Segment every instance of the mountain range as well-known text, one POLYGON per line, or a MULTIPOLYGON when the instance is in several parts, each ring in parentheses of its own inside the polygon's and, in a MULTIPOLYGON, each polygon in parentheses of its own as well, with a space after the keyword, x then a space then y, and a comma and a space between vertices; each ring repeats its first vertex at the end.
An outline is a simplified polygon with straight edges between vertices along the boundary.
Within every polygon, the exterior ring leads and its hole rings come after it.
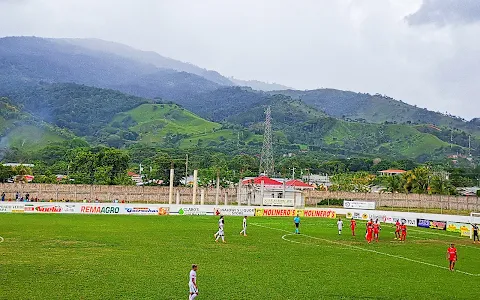
MULTIPOLYGON (((281 85, 265 83, 253 80, 242 81, 225 77, 216 72, 162 56, 154 52, 140 51, 125 45, 93 39, 48 39, 33 37, 8 37, 0 39, 0 97, 4 97, 5 106, 18 113, 0 117, 0 133, 4 146, 18 146, 18 142, 6 142, 25 135, 19 133, 19 121, 27 119, 45 129, 51 139, 44 139, 42 143, 78 136, 93 144, 104 144, 121 148, 138 143, 174 147, 214 147, 228 151, 258 153, 261 146, 265 106, 270 106, 272 111, 275 147, 279 154, 286 151, 319 151, 333 155, 389 156, 421 160, 438 159, 457 152, 479 154, 480 136, 480 119, 467 121, 457 117, 430 111, 381 95, 374 95, 329 89, 305 91, 293 90, 281 85)), ((27 137, 22 144, 39 145, 38 141, 27 137)))

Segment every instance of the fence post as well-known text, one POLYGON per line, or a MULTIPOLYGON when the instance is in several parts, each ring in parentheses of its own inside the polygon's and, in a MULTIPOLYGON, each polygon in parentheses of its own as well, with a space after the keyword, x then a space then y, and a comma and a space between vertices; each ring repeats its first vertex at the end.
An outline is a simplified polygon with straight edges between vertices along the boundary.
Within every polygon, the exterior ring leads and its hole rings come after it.
POLYGON ((204 205, 205 201, 205 189, 202 189, 201 192, 200 204, 203 205, 204 205))
POLYGON ((194 170, 193 188, 192 203, 194 206, 196 203, 197 189, 198 181, 197 183, 198 170, 194 170))

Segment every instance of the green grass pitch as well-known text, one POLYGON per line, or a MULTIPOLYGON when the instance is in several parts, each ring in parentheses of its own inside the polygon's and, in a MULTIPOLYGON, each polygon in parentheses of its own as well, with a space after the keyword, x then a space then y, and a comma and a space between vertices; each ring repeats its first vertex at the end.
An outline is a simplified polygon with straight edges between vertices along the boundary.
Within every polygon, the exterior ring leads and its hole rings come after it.
POLYGON ((188 299, 188 274, 192 263, 198 264, 198 277, 199 295, 197 299, 435 299, 480 299, 480 244, 472 244, 471 240, 446 232, 415 228, 409 228, 407 243, 393 241, 393 227, 384 225, 379 243, 367 245, 364 240, 364 224, 359 224, 358 236, 354 239, 346 227, 341 237, 337 233, 336 220, 302 218, 301 235, 293 235, 293 222, 291 218, 249 217, 248 237, 240 236, 242 218, 225 216, 225 231, 227 244, 215 243, 213 236, 217 228, 217 216, 129 216, 1 214, 0 219, 0 236, 4 237, 4 242, 0 244, 0 299, 188 299), (456 272, 449 272, 445 254, 450 241, 457 244, 459 259, 456 272))

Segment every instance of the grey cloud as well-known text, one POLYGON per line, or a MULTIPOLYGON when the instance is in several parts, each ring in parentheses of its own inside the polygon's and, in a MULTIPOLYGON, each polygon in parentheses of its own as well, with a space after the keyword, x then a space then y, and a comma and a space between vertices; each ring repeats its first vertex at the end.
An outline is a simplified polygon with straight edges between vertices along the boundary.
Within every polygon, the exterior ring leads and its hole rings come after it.
POLYGON ((480 21, 480 0, 424 0, 418 11, 406 17, 407 22, 412 25, 434 24, 438 26, 444 26, 450 24, 463 24, 472 23, 480 21))

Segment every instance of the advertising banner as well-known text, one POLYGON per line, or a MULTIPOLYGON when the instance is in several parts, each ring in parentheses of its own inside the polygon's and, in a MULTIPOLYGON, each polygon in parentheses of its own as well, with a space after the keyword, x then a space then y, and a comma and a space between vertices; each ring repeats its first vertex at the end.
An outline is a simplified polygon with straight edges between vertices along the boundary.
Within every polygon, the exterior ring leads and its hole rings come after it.
POLYGON ((37 203, 33 204, 25 204, 25 210, 24 208, 25 213, 60 213, 65 212, 63 207, 59 204, 50 204, 37 203))
POLYGON ((373 201, 352 201, 344 200, 343 205, 344 208, 349 209, 359 209, 374 210, 375 208, 375 202, 373 201))
POLYGON ((336 212, 332 210, 328 210, 312 209, 306 209, 304 210, 303 211, 303 216, 306 217, 311 217, 326 218, 330 218, 335 219, 336 217, 336 212))
POLYGON ((126 206, 125 208, 125 212, 126 214, 137 215, 168 215, 169 209, 168 207, 161 207, 154 205, 137 205, 135 206, 126 206))
POLYGON ((231 207, 218 207, 214 208, 214 214, 218 216, 220 215, 235 216, 254 216, 255 214, 255 208, 232 207, 231 207))
POLYGON ((123 214, 124 212, 120 205, 111 204, 103 205, 97 205, 91 204, 93 205, 81 205, 80 208, 80 213, 89 214, 123 214))
POLYGON ((286 206, 293 207, 294 205, 294 199, 280 198, 263 198, 263 205, 266 206, 286 206))
POLYGON ((447 226, 447 222, 443 221, 437 221, 422 219, 418 219, 417 221, 417 225, 418 227, 436 229, 441 230, 445 230, 447 226))
POLYGON ((318 209, 308 209, 302 210, 304 209, 274 208, 256 208, 255 211, 255 216, 262 216, 275 217, 280 216, 293 217, 297 215, 297 214, 301 217, 306 217, 327 218, 336 218, 336 213, 334 210, 318 209))
POLYGON ((470 234, 472 230, 472 226, 469 224, 464 223, 452 222, 448 221, 446 231, 453 232, 464 233, 466 237, 467 236, 470 236, 470 234))
POLYGON ((298 214, 303 217, 303 210, 292 209, 274 208, 258 208, 256 209, 255 210, 255 216, 287 216, 292 217, 297 215, 298 214))
POLYGON ((403 217, 394 217, 388 218, 387 216, 387 220, 386 223, 393 224, 394 224, 398 221, 401 223, 403 223, 408 226, 418 227, 417 226, 417 219, 413 218, 403 217))
POLYGON ((399 212, 377 211, 372 212, 366 211, 360 211, 354 210, 346 213, 346 219, 352 219, 366 221, 371 220, 369 219, 377 220, 382 223, 395 224, 398 220, 400 223, 404 223, 408 226, 417 226, 417 218, 407 217, 401 216, 399 212))
POLYGON ((24 207, 25 207, 23 203, 11 202, 0 202, 0 213, 24 213, 24 207))
POLYGON ((172 205, 169 214, 172 215, 214 215, 214 209, 213 207, 203 206, 190 206, 172 205))

